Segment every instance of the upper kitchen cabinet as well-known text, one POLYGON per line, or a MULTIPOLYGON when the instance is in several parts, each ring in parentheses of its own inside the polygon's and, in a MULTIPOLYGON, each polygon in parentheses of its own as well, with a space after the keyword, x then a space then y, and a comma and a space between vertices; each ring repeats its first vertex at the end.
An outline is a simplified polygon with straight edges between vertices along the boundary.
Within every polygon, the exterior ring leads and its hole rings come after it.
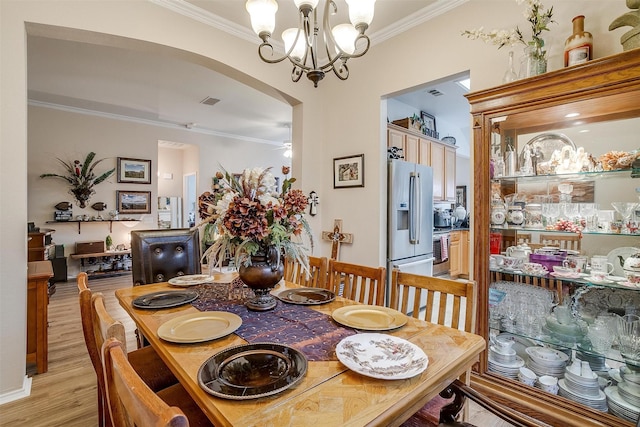
MULTIPOLYGON (((571 270, 570 275, 547 274, 541 270, 507 269, 496 264, 499 258, 489 256, 512 246, 512 258, 522 257, 531 262, 531 249, 578 238, 580 243, 574 254, 561 248, 553 251, 553 257, 585 257, 595 267, 594 255, 602 255, 617 268, 621 266, 615 253, 628 258, 640 244, 637 222, 614 211, 613 202, 638 202, 636 188, 640 186, 640 180, 634 179, 632 164, 636 157, 640 132, 640 48, 492 88, 468 94, 473 121, 474 207, 474 230, 473 277, 478 283, 477 332, 493 344, 498 336, 514 342, 515 356, 494 347, 483 354, 471 381, 475 388, 512 408, 552 425, 575 426, 597 425, 634 426, 640 407, 629 411, 630 403, 611 385, 609 367, 619 366, 640 369, 640 359, 617 344, 605 351, 590 333, 598 318, 640 309, 640 289, 627 281, 601 280, 571 270), (526 364, 539 376, 545 373, 559 378, 559 396, 518 381, 513 366, 526 364), (580 385, 567 373, 566 366, 573 360, 586 361, 602 380, 603 388, 580 385), (527 242, 530 247, 516 247, 519 242, 527 242), (496 361, 496 353, 507 360, 496 361), (564 304, 553 309, 560 300, 564 304), (558 298, 553 300, 554 289, 558 298)), ((614 327, 609 335, 617 334, 614 327)))
POLYGON ((403 149, 404 161, 431 166, 433 169, 433 199, 437 202, 455 202, 456 198, 456 147, 427 136, 415 133, 408 129, 389 123, 387 131, 387 147, 395 147, 403 149))

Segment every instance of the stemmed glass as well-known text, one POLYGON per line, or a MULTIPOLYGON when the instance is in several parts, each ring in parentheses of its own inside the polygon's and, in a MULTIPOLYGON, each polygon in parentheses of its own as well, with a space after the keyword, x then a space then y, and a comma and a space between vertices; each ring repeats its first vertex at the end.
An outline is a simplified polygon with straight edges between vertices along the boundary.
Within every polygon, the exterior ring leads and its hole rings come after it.
POLYGON ((597 230, 597 216, 596 216, 599 206, 598 204, 594 203, 580 203, 580 216, 585 219, 585 226, 586 230, 592 232, 597 230))
POLYGON ((626 202, 612 202, 611 204, 614 209, 622 216, 623 220, 623 233, 630 234, 630 230, 629 225, 630 218, 635 209, 638 205, 638 203, 626 202))
POLYGON ((545 203, 542 208, 543 210, 542 214, 547 219, 546 223, 548 228, 554 228, 556 221, 560 214, 560 208, 559 204, 555 203, 545 203))

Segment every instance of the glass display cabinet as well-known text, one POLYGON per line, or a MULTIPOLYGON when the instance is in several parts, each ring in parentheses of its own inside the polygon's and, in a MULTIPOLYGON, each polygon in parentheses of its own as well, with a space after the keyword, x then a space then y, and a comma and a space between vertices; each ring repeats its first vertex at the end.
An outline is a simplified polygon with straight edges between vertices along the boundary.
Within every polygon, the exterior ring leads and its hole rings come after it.
POLYGON ((597 425, 634 426, 640 411, 640 385, 631 381, 640 378, 640 319, 632 316, 640 314, 640 259, 633 257, 640 249, 640 179, 640 122, 640 49, 636 49, 467 95, 473 115, 475 196, 473 275, 479 286, 477 329, 489 342, 472 378, 474 388, 515 409, 552 425, 575 426, 597 425), (624 335, 618 333, 618 323, 626 328, 639 327, 624 335))

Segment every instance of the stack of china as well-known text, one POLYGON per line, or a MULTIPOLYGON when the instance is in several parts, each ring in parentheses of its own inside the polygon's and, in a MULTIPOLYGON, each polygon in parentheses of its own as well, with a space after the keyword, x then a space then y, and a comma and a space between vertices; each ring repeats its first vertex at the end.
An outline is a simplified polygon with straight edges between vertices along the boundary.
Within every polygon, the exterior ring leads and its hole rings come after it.
POLYGON ((616 386, 607 387, 605 390, 609 411, 613 414, 632 422, 636 422, 640 415, 640 371, 633 370, 624 366, 620 368, 620 375, 621 379, 616 386))
POLYGON ((546 347, 533 346, 526 349, 529 359, 527 365, 537 376, 551 376, 559 378, 563 377, 566 365, 569 358, 568 355, 558 350, 546 347))
POLYGON ((524 360, 516 354, 516 351, 512 348, 514 341, 502 337, 498 337, 493 340, 489 350, 488 366, 490 371, 494 372, 511 379, 517 379, 520 368, 524 366, 524 360))
POLYGON ((605 412, 607 411, 606 395, 600 388, 598 375, 590 369, 589 363, 575 358, 573 364, 566 369, 564 379, 559 380, 559 394, 562 396, 598 410, 605 412))
POLYGON ((571 310, 568 306, 557 306, 551 315, 547 316, 545 326, 542 330, 563 343, 574 343, 582 340, 585 334, 586 324, 573 318, 571 310))
POLYGON ((593 371, 599 372, 608 370, 606 363, 606 357, 595 353, 593 350, 585 349, 584 350, 580 344, 578 346, 578 350, 576 350, 576 358, 589 363, 593 371))

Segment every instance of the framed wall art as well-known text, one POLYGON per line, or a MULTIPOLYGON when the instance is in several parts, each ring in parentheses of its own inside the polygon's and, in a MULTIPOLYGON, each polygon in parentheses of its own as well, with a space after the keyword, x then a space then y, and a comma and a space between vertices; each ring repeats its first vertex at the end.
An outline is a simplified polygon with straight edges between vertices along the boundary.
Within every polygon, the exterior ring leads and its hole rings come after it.
POLYGON ((461 206, 465 208, 466 210, 467 206, 467 186, 456 186, 456 206, 461 206))
POLYGON ((425 134, 432 137, 437 138, 438 134, 436 130, 436 120, 434 116, 423 111, 420 111, 421 117, 423 122, 425 130, 425 134))
POLYGON ((118 157, 117 160, 117 183, 128 183, 151 184, 151 160, 138 159, 118 157))
POLYGON ((119 214, 140 214, 151 213, 151 191, 118 191, 116 193, 116 203, 119 214))
POLYGON ((364 154, 359 155, 336 158, 334 158, 333 173, 334 171, 334 188, 364 187, 364 154))

